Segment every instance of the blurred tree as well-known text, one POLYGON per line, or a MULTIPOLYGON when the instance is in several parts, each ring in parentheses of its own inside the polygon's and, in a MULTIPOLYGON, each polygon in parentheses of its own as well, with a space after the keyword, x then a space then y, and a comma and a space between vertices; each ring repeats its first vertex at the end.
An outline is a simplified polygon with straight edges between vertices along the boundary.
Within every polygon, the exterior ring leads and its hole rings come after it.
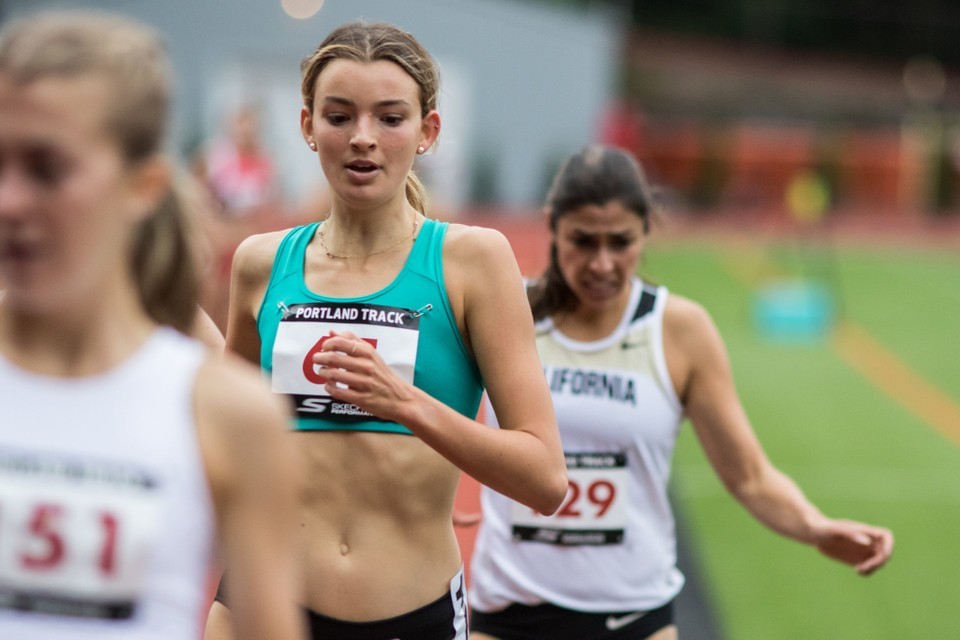
POLYGON ((541 0, 562 5, 586 7, 600 4, 627 6, 634 23, 641 27, 724 38, 780 46, 802 51, 819 51, 857 54, 888 60, 904 60, 919 53, 935 56, 946 64, 960 64, 960 3, 955 0, 914 0, 908 3, 889 0, 649 0, 541 0))

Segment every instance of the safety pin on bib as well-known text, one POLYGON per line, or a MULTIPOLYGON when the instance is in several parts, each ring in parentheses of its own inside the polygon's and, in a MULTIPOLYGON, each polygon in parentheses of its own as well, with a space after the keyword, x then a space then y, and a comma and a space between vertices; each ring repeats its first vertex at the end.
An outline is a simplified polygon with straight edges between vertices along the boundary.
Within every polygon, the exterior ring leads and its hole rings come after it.
POLYGON ((418 318, 424 315, 432 310, 433 306, 429 302, 422 307, 411 314, 411 318, 418 318))

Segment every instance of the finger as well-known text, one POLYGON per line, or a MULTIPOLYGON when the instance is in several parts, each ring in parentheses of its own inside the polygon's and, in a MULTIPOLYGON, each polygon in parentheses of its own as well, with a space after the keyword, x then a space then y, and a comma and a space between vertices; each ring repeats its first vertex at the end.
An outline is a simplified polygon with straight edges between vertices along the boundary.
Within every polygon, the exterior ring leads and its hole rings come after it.
POLYGON ((880 553, 857 565, 856 568, 857 573, 863 576, 869 576, 882 566, 886 561, 880 553))
POLYGON ((324 341, 320 351, 317 353, 324 353, 339 352, 345 354, 351 354, 351 351, 357 348, 360 340, 351 335, 342 335, 338 334, 329 338, 324 341))
MULTIPOLYGON (((326 379, 326 390, 339 399, 344 400, 348 400, 344 395, 345 392, 352 393, 351 400, 361 398, 363 394, 369 393, 371 389, 370 381, 364 375, 342 367, 330 368, 322 371, 321 373, 326 379)), ((347 356, 339 356, 346 360, 347 356)))
POLYGON ((874 553, 868 558, 856 566, 857 571, 862 575, 866 576, 871 574, 884 565, 889 559, 892 552, 892 537, 887 531, 874 536, 873 545, 874 553))

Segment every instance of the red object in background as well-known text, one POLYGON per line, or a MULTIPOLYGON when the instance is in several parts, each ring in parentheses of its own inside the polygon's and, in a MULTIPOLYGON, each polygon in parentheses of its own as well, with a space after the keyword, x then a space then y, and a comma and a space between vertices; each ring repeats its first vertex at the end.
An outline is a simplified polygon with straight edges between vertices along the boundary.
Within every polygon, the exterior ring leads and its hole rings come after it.
POLYGON ((599 125, 598 138, 599 143, 618 147, 633 152, 636 156, 643 149, 645 124, 642 114, 624 99, 613 100, 603 111, 599 125))

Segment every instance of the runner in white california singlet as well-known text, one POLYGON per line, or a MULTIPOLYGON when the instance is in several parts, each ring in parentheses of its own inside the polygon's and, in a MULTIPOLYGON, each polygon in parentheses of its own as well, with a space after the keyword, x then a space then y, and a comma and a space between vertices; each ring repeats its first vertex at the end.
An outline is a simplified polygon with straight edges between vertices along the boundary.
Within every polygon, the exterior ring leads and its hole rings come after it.
POLYGON ((648 611, 673 600, 684 582, 677 566, 673 519, 666 492, 674 443, 682 418, 682 409, 666 371, 661 334, 666 288, 646 285, 635 278, 626 312, 616 330, 605 339, 587 343, 569 339, 546 319, 538 325, 537 344, 555 406, 566 455, 571 490, 558 512, 546 518, 484 487, 481 494, 484 518, 477 536, 475 560, 471 567, 470 602, 475 611, 499 610, 515 602, 533 604, 548 602, 573 609, 583 609, 583 594, 589 593, 592 611, 648 611))

